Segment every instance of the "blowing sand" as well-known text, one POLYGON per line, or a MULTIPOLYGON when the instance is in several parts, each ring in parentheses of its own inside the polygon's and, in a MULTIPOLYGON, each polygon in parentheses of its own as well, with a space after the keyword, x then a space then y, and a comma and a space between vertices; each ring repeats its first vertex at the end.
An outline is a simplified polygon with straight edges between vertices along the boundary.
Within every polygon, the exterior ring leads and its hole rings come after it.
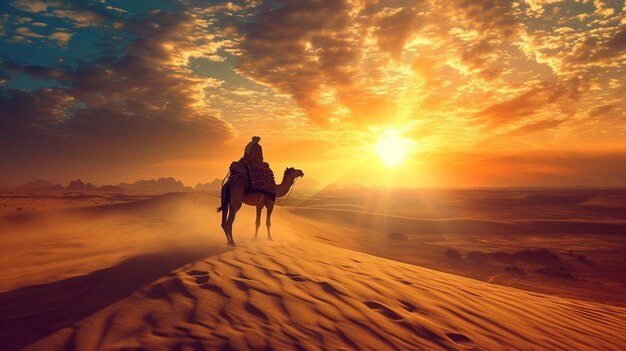
POLYGON ((452 275, 309 241, 290 242, 286 240, 276 243, 265 242, 249 243, 219 255, 189 264, 147 286, 130 296, 26 348, 30 350, 111 350, 134 349, 159 350, 231 350, 259 349, 296 350, 340 349, 387 350, 622 350, 626 339, 626 309, 612 306, 528 292, 452 275))

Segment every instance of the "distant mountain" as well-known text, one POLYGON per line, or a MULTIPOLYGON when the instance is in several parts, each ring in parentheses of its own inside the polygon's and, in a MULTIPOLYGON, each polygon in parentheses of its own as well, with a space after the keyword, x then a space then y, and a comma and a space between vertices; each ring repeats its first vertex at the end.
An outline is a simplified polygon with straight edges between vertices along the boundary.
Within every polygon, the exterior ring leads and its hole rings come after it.
POLYGON ((322 186, 319 181, 313 178, 304 176, 306 177, 298 178, 297 180, 295 186, 294 184, 294 189, 298 190, 318 190, 322 188, 322 186))
POLYGON ((194 186, 194 191, 218 191, 222 188, 221 187, 222 180, 217 178, 212 181, 213 182, 207 183, 197 183, 195 187, 194 186))
POLYGON ((110 185, 105 185, 97 188, 96 190, 106 192, 123 192, 126 191, 122 188, 118 186, 110 185))
POLYGON ((170 177, 167 178, 163 178, 148 180, 140 180, 135 182, 131 184, 127 183, 121 183, 117 186, 127 191, 136 192, 180 192, 189 191, 193 189, 190 187, 186 187, 182 182, 170 177))
POLYGON ((96 188, 93 184, 89 183, 86 184, 79 179, 78 179, 71 182, 70 183, 66 188, 67 190, 78 191, 91 191, 96 190, 96 188))
POLYGON ((354 183, 339 184, 335 183, 331 183, 325 187, 320 190, 320 191, 325 192, 338 192, 353 191, 357 191, 372 190, 373 188, 354 183))
POLYGON ((59 184, 54 184, 46 180, 42 180, 40 179, 38 180, 32 181, 24 184, 18 187, 17 190, 35 190, 44 191, 63 190, 64 188, 59 184))
POLYGON ((147 180, 140 180, 133 183, 121 183, 117 185, 110 185, 96 186, 91 183, 85 183, 80 179, 72 180, 66 188, 58 184, 54 184, 46 180, 37 180, 26 183, 14 190, 35 191, 63 191, 86 192, 92 191, 113 192, 147 192, 164 193, 168 192, 203 191, 219 191, 221 187, 221 179, 216 179, 209 183, 199 183, 193 188, 185 185, 180 181, 172 177, 162 178, 147 180))

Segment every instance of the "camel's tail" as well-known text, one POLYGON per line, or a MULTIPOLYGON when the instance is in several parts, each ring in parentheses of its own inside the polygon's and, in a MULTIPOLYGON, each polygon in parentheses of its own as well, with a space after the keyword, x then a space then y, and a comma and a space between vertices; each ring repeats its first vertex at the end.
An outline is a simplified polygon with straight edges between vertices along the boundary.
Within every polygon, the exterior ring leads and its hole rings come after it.
POLYGON ((224 193, 227 187, 229 185, 224 182, 228 183, 228 179, 230 174, 230 170, 226 176, 223 180, 221 186, 221 203, 220 207, 217 207, 217 212, 228 210, 225 208, 225 204, 227 204, 228 200, 227 198, 225 199, 228 195, 224 193))
POLYGON ((228 214, 228 208, 230 189, 230 184, 226 183, 228 184, 223 185, 221 189, 221 206, 217 208, 217 213, 222 212, 222 223, 223 225, 226 221, 228 214))

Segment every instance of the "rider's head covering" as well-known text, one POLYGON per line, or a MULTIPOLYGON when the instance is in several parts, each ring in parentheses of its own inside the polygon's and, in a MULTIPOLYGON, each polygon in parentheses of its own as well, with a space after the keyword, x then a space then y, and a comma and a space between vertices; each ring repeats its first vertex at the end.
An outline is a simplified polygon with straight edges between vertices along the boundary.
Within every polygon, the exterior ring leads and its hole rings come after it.
POLYGON ((244 155, 243 159, 253 162, 263 162, 263 154, 261 145, 259 145, 260 137, 254 135, 251 142, 249 142, 245 149, 244 155))
POLYGON ((258 144, 259 140, 260 142, 260 137, 258 136, 253 136, 251 142, 247 144, 244 154, 249 154, 253 146, 253 145, 258 144))

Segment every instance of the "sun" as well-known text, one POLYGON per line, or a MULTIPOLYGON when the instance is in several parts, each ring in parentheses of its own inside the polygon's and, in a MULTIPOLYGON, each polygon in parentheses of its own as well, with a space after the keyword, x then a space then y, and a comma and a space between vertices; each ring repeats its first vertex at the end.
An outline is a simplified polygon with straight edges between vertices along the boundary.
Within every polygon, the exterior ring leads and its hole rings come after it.
POLYGON ((385 165, 391 168, 401 165, 408 157, 415 152, 416 144, 413 140, 402 136, 402 135, 397 129, 386 129, 381 134, 374 145, 374 151, 376 155, 378 155, 385 165))

